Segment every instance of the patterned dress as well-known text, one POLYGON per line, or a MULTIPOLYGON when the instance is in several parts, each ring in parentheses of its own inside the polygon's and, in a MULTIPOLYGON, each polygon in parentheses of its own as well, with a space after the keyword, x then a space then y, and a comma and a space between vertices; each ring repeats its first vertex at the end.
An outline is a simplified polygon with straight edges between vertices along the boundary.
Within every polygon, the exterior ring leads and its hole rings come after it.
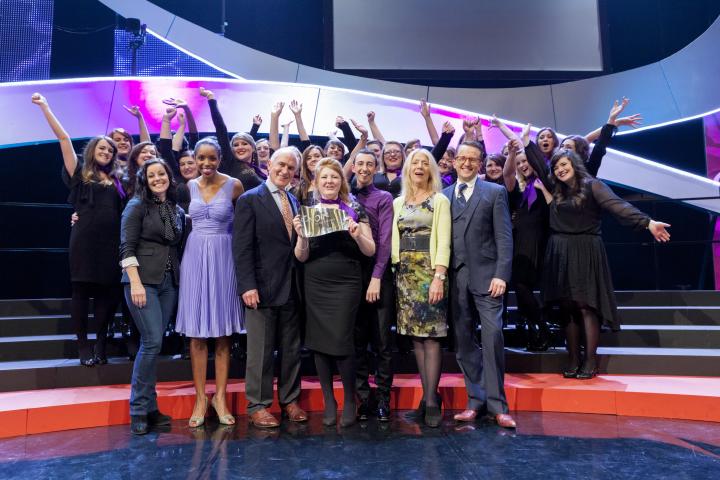
MULTIPOLYGON (((399 334, 420 337, 445 337, 447 333, 447 321, 446 314, 447 306, 445 298, 435 305, 429 304, 429 288, 435 273, 431 266, 431 259, 429 250, 404 250, 401 245, 397 277, 397 330, 399 334)), ((404 204, 398 218, 398 228, 402 242, 402 238, 407 235, 418 237, 430 236, 433 222, 433 196, 417 206, 404 204)))

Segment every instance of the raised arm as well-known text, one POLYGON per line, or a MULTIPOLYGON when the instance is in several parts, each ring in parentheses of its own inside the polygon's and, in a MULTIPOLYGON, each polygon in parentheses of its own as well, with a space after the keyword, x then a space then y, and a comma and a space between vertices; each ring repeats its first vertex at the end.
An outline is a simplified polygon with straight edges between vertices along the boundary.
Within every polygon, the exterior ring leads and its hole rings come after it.
MULTIPOLYGON (((192 112, 187 103, 184 99, 174 98, 170 97, 170 98, 163 100, 163 102, 176 108, 182 110, 186 119, 186 125, 182 124, 183 130, 183 136, 187 126, 188 136, 188 142, 191 149, 193 148, 199 139, 199 136, 196 123, 192 112)), ((179 148, 175 149, 175 145, 173 148, 176 152, 182 150, 182 144, 179 148)), ((180 120, 180 115, 178 117, 180 120)))
POLYGON ((173 151, 178 152, 182 151, 184 136, 186 129, 186 119, 184 114, 182 111, 177 113, 178 121, 178 128, 173 136, 172 141, 172 147, 173 151))
POLYGON ((374 139, 380 141, 383 145, 387 142, 384 137, 380 131, 376 123, 375 118, 375 111, 371 111, 367 113, 368 124, 374 139))
POLYGON ((258 135, 259 127, 261 126, 262 122, 262 118, 260 114, 256 114, 253 118, 252 124, 249 133, 253 138, 253 139, 257 141, 258 139, 258 135))
POLYGON ((433 146, 437 145, 440 137, 434 124, 432 120, 430 110, 431 106, 429 105, 425 99, 420 99, 420 113, 424 120, 426 125, 427 130, 431 140, 433 146))
POLYGON ((293 99, 290 103, 289 107, 294 116, 300 140, 303 142, 309 142, 310 140, 309 136, 306 131, 302 117, 302 112, 303 104, 293 99))
POLYGON ((356 144, 354 149, 350 153, 348 159, 343 166, 343 171, 345 176, 348 181, 350 181, 352 177, 352 169, 355 157, 360 150, 366 148, 367 144, 368 136, 368 132, 366 128, 354 120, 350 119, 354 127, 359 131, 361 135, 360 140, 356 144))
POLYGON ((493 114, 490 122, 492 127, 498 128, 505 137, 509 140, 517 139, 520 140, 518 136, 503 122, 499 119, 493 114))
POLYGON ((165 161, 171 169, 176 180, 182 179, 179 169, 179 166, 173 151, 174 147, 174 139, 171 139, 171 120, 176 115, 177 111, 175 107, 167 107, 163 116, 161 126, 160 135, 156 144, 159 156, 165 161))
MULTIPOLYGON (((517 183, 516 174, 516 157, 518 152, 522 150, 521 142, 516 137, 510 141, 508 148, 508 153, 503 170, 503 178, 505 187, 508 192, 512 192, 516 187, 517 183)), ((526 188, 532 188, 530 185, 526 188)))
POLYGON ((76 169, 78 161, 76 153, 74 149, 69 135, 51 110, 45 97, 38 93, 34 93, 31 98, 32 102, 39 106, 48 124, 59 141, 63 158, 65 168, 70 177, 72 177, 76 169))
POLYGON ((477 133, 475 127, 479 122, 479 118, 475 117, 466 117, 463 119, 464 141, 475 141, 477 138, 477 133))
POLYGON ((127 111, 137 119, 138 123, 140 142, 147 142, 151 141, 149 132, 143 115, 140 110, 139 106, 135 105, 130 107, 123 105, 126 111, 127 111))
POLYGON ((357 140, 348 122, 341 116, 336 116, 336 127, 340 129, 343 135, 342 143, 347 147, 348 151, 353 151, 357 144, 357 140))
POLYGON ((221 148, 222 159, 219 171, 223 173, 229 173, 234 157, 228 134, 227 128, 225 124, 213 92, 200 86, 200 95, 207 98, 212 120, 215 128, 217 140, 221 148))
MULTIPOLYGON (((623 97, 621 101, 615 100, 610 112, 607 123, 616 127, 629 126, 635 128, 642 124, 643 119, 641 114, 635 114, 625 117, 618 118, 629 103, 629 98, 623 97)), ((584 138, 590 143, 596 142, 601 135, 603 126, 589 133, 584 138)))
POLYGON ((289 133, 290 127, 294 120, 292 120, 287 123, 283 125, 282 124, 283 131, 280 144, 281 148, 286 147, 289 145, 289 133))
POLYGON ((455 132, 454 126, 447 120, 443 125, 443 132, 441 136, 434 146, 431 152, 434 158, 438 161, 443 157, 455 132))
POLYGON ((528 162, 535 172, 536 175, 544 185, 547 190, 552 191, 553 187, 549 177, 549 169, 546 163, 544 156, 535 142, 529 141, 525 148, 525 152, 528 162))
POLYGON ((278 102, 273 105, 271 112, 271 118, 269 136, 268 140, 270 148, 274 151, 280 149, 279 128, 279 118, 282 111, 284 107, 284 102, 278 102))

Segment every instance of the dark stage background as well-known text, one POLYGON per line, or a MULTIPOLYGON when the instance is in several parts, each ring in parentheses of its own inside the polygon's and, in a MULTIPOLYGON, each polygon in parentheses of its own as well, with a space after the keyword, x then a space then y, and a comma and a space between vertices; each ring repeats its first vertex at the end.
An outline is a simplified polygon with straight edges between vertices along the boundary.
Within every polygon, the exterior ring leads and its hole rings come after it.
MULTIPOLYGON (((66 203, 67 191, 60 179, 62 162, 57 142, 0 148, 0 265, 0 298, 68 297, 69 293, 67 254, 71 209, 66 203)), ((616 289, 714 289, 711 247, 713 217, 704 211, 614 186, 614 190, 658 219, 672 223, 673 242, 668 245, 655 245, 647 232, 632 232, 608 217, 603 228, 616 289)), ((656 61, 678 51, 703 32, 720 13, 720 2, 709 0, 684 0, 681 8, 672 0, 600 0, 606 73, 625 70, 656 61)), ((225 2, 225 36, 267 53, 315 67, 328 67, 328 53, 332 48, 329 0, 302 1, 286 0, 251 1, 235 0, 225 2)), ((125 37, 116 31, 120 21, 114 13, 95 0, 55 0, 52 22, 50 65, 33 79, 126 75, 122 62, 125 37)), ((612 147, 702 175, 706 174, 703 123, 701 119, 615 138, 612 147)), ((373 72, 376 78, 449 86, 474 87, 529 85, 579 78, 584 75, 565 72, 559 77, 540 72, 431 72, 373 72)), ((153 0, 158 5, 214 31, 221 32, 222 0, 206 0, 199 9, 196 2, 153 0)), ((143 74, 197 75, 204 67, 177 54, 168 71, 160 71, 147 64, 143 74)), ((452 25, 428 27, 452 30, 452 25)), ((169 48, 148 43, 145 48, 169 48)), ((85 141, 77 140, 78 151, 85 141)), ((5 76, 6 81, 21 80, 5 76)))

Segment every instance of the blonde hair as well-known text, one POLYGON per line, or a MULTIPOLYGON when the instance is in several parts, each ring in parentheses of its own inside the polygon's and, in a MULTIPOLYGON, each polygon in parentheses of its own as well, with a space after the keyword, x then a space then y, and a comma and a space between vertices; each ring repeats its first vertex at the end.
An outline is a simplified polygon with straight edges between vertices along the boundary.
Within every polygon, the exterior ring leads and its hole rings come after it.
POLYGON ((442 185, 439 169, 436 161, 433 155, 428 151, 421 148, 412 151, 408 156, 403 166, 402 175, 402 196, 407 197, 415 195, 415 187, 410 178, 410 170, 413 159, 418 155, 425 156, 429 162, 429 171, 430 175, 428 181, 428 186, 433 193, 437 193, 441 191, 442 185))
POLYGON ((323 168, 329 168, 338 174, 341 180, 340 190, 338 195, 339 199, 346 203, 351 203, 350 194, 350 188, 343 172, 342 166, 338 160, 328 157, 326 157, 319 160, 315 170, 315 174, 313 182, 315 187, 315 193, 319 196, 319 190, 318 181, 323 168))

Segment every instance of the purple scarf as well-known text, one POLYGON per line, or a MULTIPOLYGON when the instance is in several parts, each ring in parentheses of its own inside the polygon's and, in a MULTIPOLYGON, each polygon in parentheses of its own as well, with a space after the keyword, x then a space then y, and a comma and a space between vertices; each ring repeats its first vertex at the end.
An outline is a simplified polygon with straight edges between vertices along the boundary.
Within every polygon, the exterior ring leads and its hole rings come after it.
POLYGON ((534 185, 535 179, 537 178, 534 174, 527 178, 527 183, 525 188, 523 192, 523 202, 527 204, 528 211, 537 198, 537 193, 536 189, 534 185))
POLYGON ((117 176, 112 174, 113 168, 114 166, 112 162, 105 165, 100 165, 96 163, 99 170, 103 172, 110 177, 113 181, 115 187, 121 199, 125 199, 127 195, 123 188, 121 183, 117 176))
POLYGON ((359 218, 357 213, 354 209, 343 202, 338 198, 334 200, 328 200, 320 197, 320 204, 333 204, 338 206, 342 210, 350 217, 356 222, 358 222, 359 218))

